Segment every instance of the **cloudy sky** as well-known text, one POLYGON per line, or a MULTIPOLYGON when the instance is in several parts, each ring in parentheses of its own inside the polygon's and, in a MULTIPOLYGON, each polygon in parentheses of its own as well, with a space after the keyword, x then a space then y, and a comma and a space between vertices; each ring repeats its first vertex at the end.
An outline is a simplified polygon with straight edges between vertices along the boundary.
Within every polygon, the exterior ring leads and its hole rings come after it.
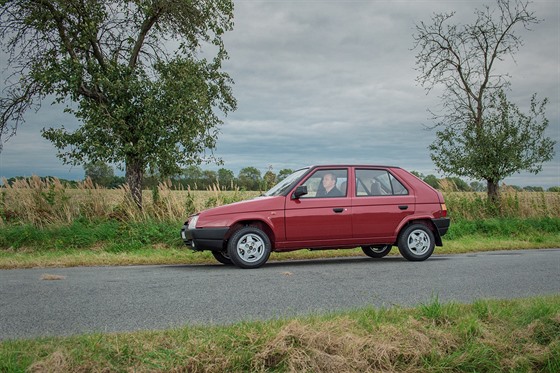
MULTIPOLYGON (((482 4, 494 5, 493 1, 347 1, 309 0, 248 1, 236 0, 235 5, 235 29, 224 38, 230 58, 224 67, 235 81, 234 94, 238 101, 238 109, 224 120, 215 154, 224 161, 224 166, 206 165, 207 169, 228 168, 237 173, 242 167, 253 166, 264 172, 270 167, 276 172, 284 168, 298 168, 310 164, 333 163, 355 163, 390 164, 428 174, 437 174, 426 147, 435 139, 435 133, 425 128, 432 125, 427 108, 436 109, 439 101, 437 92, 427 94, 415 81, 416 76, 412 34, 416 23, 429 20, 434 13, 456 11, 456 23, 472 22, 474 9, 482 4)), ((550 121, 548 135, 560 143, 560 3, 556 0, 536 0, 529 6, 542 21, 530 31, 519 30, 525 44, 512 60, 500 61, 499 71, 511 73, 512 87, 509 98, 526 110, 532 93, 548 98, 547 116, 550 121)), ((72 117, 61 113, 62 108, 46 102, 38 113, 29 112, 17 135, 6 143, 0 157, 0 176, 31 175, 51 175, 69 179, 83 179, 84 169, 61 164, 53 145, 40 137, 40 128, 76 122, 72 117)), ((560 185, 560 146, 556 144, 554 161, 546 163, 540 175, 518 174, 506 179, 507 184, 549 186, 560 185)))

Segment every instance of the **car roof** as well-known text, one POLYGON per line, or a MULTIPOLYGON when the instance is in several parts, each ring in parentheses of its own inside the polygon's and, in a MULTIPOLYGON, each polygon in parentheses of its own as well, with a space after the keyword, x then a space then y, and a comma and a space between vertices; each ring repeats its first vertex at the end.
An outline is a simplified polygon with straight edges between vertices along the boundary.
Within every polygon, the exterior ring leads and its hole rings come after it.
POLYGON ((376 168, 374 167, 383 168, 395 168, 399 169, 402 167, 385 165, 375 164, 317 164, 315 165, 308 166, 309 169, 312 169, 320 167, 322 168, 327 167, 337 168, 346 167, 353 167, 357 168, 361 167, 368 168, 376 168))

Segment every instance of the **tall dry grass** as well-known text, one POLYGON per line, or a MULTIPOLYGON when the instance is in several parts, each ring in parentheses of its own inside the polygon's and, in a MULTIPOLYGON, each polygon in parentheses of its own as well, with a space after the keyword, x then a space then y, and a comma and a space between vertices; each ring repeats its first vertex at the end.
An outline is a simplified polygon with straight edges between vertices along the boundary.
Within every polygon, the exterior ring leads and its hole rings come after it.
MULTIPOLYGON (((39 227, 50 225, 70 224, 77 219, 86 219, 90 221, 112 219, 124 221, 145 221, 150 219, 160 221, 180 221, 196 211, 256 197, 260 192, 235 190, 231 191, 224 190, 218 185, 214 185, 204 191, 197 191, 178 189, 168 181, 159 184, 157 188, 143 192, 143 210, 139 210, 132 200, 127 185, 117 189, 107 189, 97 186, 89 179, 79 183, 75 188, 68 187, 55 178, 43 180, 35 176, 29 179, 17 180, 11 185, 3 178, 4 187, 0 188, 0 225, 9 224, 31 224, 39 227)), ((501 204, 497 205, 488 202, 485 193, 456 192, 451 184, 444 188, 444 195, 451 218, 458 220, 473 220, 500 217, 534 218, 547 217, 560 217, 560 193, 552 192, 522 192, 506 188, 502 192, 501 204)))
POLYGON ((62 183, 56 178, 49 178, 42 180, 37 175, 31 178, 18 180, 11 185, 3 178, 4 187, 0 188, 0 224, 31 224, 38 227, 57 224, 69 224, 78 219, 96 220, 111 219, 126 221, 143 221, 151 219, 161 221, 181 221, 196 211, 254 197, 259 192, 223 191, 218 184, 205 191, 196 191, 177 189, 168 181, 160 183, 157 188, 143 192, 143 209, 139 210, 130 196, 129 186, 124 185, 117 189, 106 189, 96 185, 89 179, 78 183, 75 188, 71 188, 62 183))
POLYGON ((492 218, 541 218, 545 217, 556 218, 560 217, 560 193, 556 192, 538 192, 518 191, 512 188, 505 187, 501 190, 499 203, 494 203, 489 201, 485 192, 462 192, 456 191, 452 185, 443 187, 444 198, 451 217, 457 220, 468 220, 468 221, 492 218))

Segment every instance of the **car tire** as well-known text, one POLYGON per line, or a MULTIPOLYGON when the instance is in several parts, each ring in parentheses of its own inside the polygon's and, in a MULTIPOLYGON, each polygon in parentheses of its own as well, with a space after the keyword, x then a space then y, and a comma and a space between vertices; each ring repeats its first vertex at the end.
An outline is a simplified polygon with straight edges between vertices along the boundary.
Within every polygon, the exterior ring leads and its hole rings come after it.
POLYGON ((421 261, 425 260, 431 256, 435 247, 435 240, 433 232, 424 224, 412 224, 404 229, 399 236, 398 247, 401 254, 404 258, 410 261, 421 261))
POLYGON ((212 254, 217 261, 225 265, 231 265, 233 264, 231 260, 227 251, 212 251, 212 254))
POLYGON ((269 237, 259 228, 252 226, 247 226, 236 231, 231 237, 228 242, 227 251, 232 263, 241 268, 257 268, 263 265, 269 258, 271 251, 271 243, 269 237))
POLYGON ((365 255, 366 255, 373 258, 381 258, 385 256, 391 251, 392 247, 392 245, 373 245, 371 246, 362 246, 361 248, 365 255))

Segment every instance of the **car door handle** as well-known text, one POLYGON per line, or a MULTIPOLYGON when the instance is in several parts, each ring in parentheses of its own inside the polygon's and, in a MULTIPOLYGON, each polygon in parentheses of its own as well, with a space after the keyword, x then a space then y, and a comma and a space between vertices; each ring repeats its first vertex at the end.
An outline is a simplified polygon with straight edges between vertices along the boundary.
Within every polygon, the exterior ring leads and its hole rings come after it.
POLYGON ((400 205, 399 208, 401 210, 406 210, 408 209, 408 205, 400 205))
POLYGON ((336 213, 340 213, 344 211, 344 209, 342 208, 333 208, 333 211, 336 213))

